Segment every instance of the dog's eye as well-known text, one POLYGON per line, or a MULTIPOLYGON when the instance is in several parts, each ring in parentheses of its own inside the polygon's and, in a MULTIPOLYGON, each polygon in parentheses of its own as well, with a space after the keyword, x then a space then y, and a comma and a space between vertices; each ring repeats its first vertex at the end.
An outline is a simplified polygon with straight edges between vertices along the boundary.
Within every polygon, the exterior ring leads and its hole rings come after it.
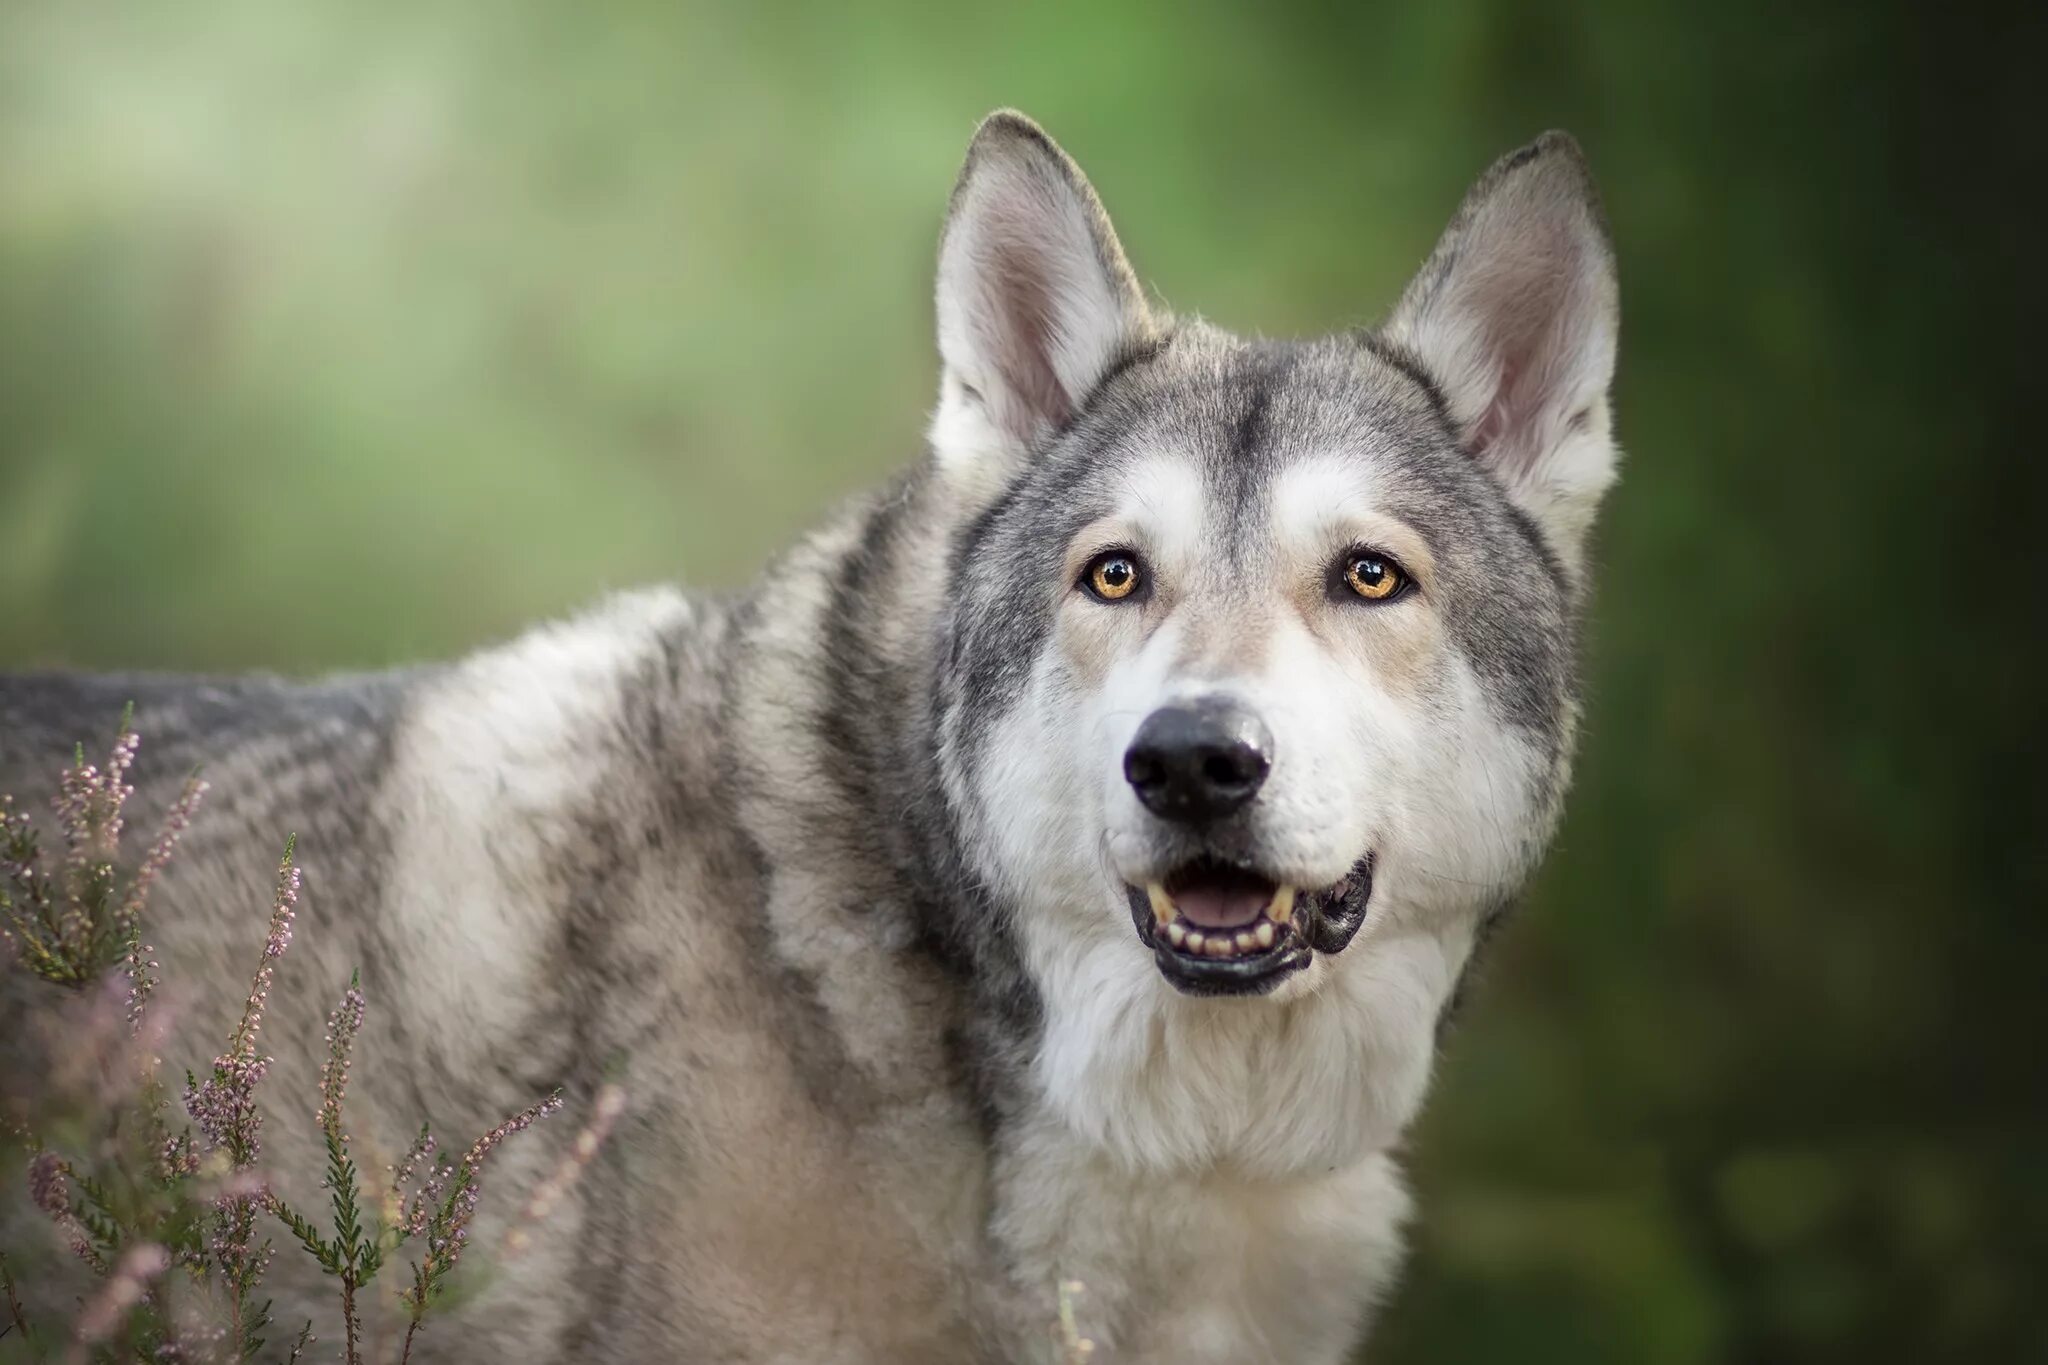
POLYGON ((1099 555, 1090 562, 1082 576, 1082 583, 1091 594, 1101 601, 1116 601, 1130 597, 1140 586, 1142 579, 1136 559, 1127 552, 1113 551, 1099 555))
POLYGON ((1354 550, 1346 554, 1343 563, 1343 578, 1347 587, 1360 598, 1375 602, 1388 600, 1401 593, 1408 585, 1409 581, 1404 572, 1389 558, 1377 552, 1354 550))

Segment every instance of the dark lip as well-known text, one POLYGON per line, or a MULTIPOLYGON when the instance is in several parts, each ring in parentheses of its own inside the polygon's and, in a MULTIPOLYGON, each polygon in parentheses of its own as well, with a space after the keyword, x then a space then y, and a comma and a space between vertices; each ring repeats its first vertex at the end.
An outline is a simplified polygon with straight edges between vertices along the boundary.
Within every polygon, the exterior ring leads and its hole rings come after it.
POLYGON ((1312 962, 1316 952, 1332 955, 1344 951, 1363 925, 1372 891, 1374 858, 1369 852, 1338 882, 1316 891, 1298 891, 1293 919, 1270 949, 1231 958, 1208 958, 1177 949, 1154 931, 1150 899, 1144 887, 1127 885, 1127 898, 1140 941, 1153 952, 1157 967, 1169 983, 1184 994, 1202 996, 1265 994, 1312 962))

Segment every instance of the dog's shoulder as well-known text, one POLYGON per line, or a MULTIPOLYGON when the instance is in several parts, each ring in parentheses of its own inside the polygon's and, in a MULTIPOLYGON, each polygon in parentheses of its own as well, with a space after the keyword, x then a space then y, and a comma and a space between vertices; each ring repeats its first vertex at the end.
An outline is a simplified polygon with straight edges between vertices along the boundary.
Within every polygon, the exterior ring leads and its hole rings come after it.
POLYGON ((703 726, 715 718, 719 646, 725 630, 725 615, 715 602, 661 587, 620 594, 577 616, 533 628, 509 642, 472 654, 417 689, 407 705, 406 739, 418 749, 441 749, 448 764, 522 765, 543 774, 554 766, 615 771, 622 762, 659 756, 669 765, 687 756, 676 751, 682 740, 711 741, 703 726))

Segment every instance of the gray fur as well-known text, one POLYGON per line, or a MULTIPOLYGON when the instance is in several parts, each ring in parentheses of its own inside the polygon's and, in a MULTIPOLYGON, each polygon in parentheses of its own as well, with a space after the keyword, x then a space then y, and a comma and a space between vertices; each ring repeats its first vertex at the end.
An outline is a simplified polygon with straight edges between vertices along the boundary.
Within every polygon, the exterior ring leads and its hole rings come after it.
MULTIPOLYGON (((1002 285, 941 315, 960 317, 934 453, 887 489, 847 508, 729 602, 661 591, 622 599, 449 668, 311 684, 0 677, 0 786, 36 803, 73 742, 108 734, 125 699, 144 738, 133 823, 146 823, 197 761, 214 793, 157 900, 153 930, 168 980, 193 991, 171 1057, 198 1068, 218 1047, 262 936, 268 879, 286 831, 308 872, 299 931, 264 1038, 280 1055, 267 1087, 277 1168, 315 1171, 310 1095, 323 1014, 354 966, 370 997, 350 1126, 363 1140, 398 1147, 423 1116, 449 1137, 478 1130, 559 1084, 570 1113, 509 1145, 486 1194, 482 1242, 559 1154, 610 1067, 630 1097, 628 1116, 536 1249, 501 1266, 482 1304, 430 1332, 416 1358, 911 1362, 1038 1359, 1054 1314, 1054 1279, 1087 1284, 1084 1318, 1103 1360, 1340 1359, 1391 1279, 1405 1204, 1388 1151, 1413 1098, 1355 1132, 1304 1134, 1299 1164, 1286 1151, 1213 1148, 1200 1161, 1107 1145, 1062 1117, 1043 1077, 1067 1006, 1035 957, 1045 916, 989 843, 1011 815, 1005 734, 1036 705, 1071 587, 1061 556, 1164 451, 1192 472, 1208 508, 1213 659, 1258 655, 1247 617, 1285 548, 1268 543, 1274 491, 1291 468, 1335 453, 1371 469, 1383 512, 1415 530, 1434 564, 1427 603, 1448 642, 1413 665, 1422 714, 1451 714, 1459 678, 1477 681, 1474 741, 1530 775, 1504 870, 1461 893, 1451 872, 1388 869, 1361 941, 1325 964, 1332 973, 1405 962, 1404 933, 1441 943, 1448 976, 1417 988, 1427 1032, 1488 921, 1547 838, 1572 743, 1581 521, 1558 529, 1469 443, 1422 330, 1247 344, 1198 322, 1154 315, 1137 294, 1099 203, 1057 147, 1015 115, 997 115, 977 139, 947 233, 968 290, 995 269, 1002 285), (1009 249, 968 215, 1026 184, 1055 227, 1079 213, 1085 260, 988 256, 1009 249), (1083 290, 1090 269, 1114 306, 1095 321, 1124 331, 1005 331, 1004 311, 1083 290), (1192 1298, 1201 1242, 1245 1230, 1247 1289, 1211 1312, 1192 1298), (979 411, 1001 420, 973 441, 947 436, 979 411), (962 378, 995 336, 994 381, 962 378)), ((1245 1023, 1275 1019, 1299 1059, 1376 1081, 1368 1028, 1359 1057, 1301 1057, 1334 1043, 1284 1014, 1316 1003, 1175 1002, 1168 993, 1142 1008, 1262 1050, 1245 1023)), ((287 1321, 321 1288, 282 1254, 275 1272, 287 1321)), ((1553 136, 1489 173, 1506 180, 1577 151, 1553 136)), ((26 991, 10 979, 0 1020, 19 1066, 26 991)), ((1434 297, 1463 247, 1441 248, 1411 299, 1434 297)))

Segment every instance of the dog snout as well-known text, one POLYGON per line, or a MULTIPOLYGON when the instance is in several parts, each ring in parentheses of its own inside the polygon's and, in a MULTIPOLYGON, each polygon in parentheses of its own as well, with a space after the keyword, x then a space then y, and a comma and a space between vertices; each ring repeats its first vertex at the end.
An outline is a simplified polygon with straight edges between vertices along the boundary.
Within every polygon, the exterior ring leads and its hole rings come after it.
POLYGON ((1256 713, 1235 703, 1219 699, 1160 707, 1142 722, 1124 757, 1124 774, 1143 806, 1162 819, 1187 822, 1211 821, 1234 813, 1255 797, 1270 771, 1273 759, 1273 734, 1256 713))

